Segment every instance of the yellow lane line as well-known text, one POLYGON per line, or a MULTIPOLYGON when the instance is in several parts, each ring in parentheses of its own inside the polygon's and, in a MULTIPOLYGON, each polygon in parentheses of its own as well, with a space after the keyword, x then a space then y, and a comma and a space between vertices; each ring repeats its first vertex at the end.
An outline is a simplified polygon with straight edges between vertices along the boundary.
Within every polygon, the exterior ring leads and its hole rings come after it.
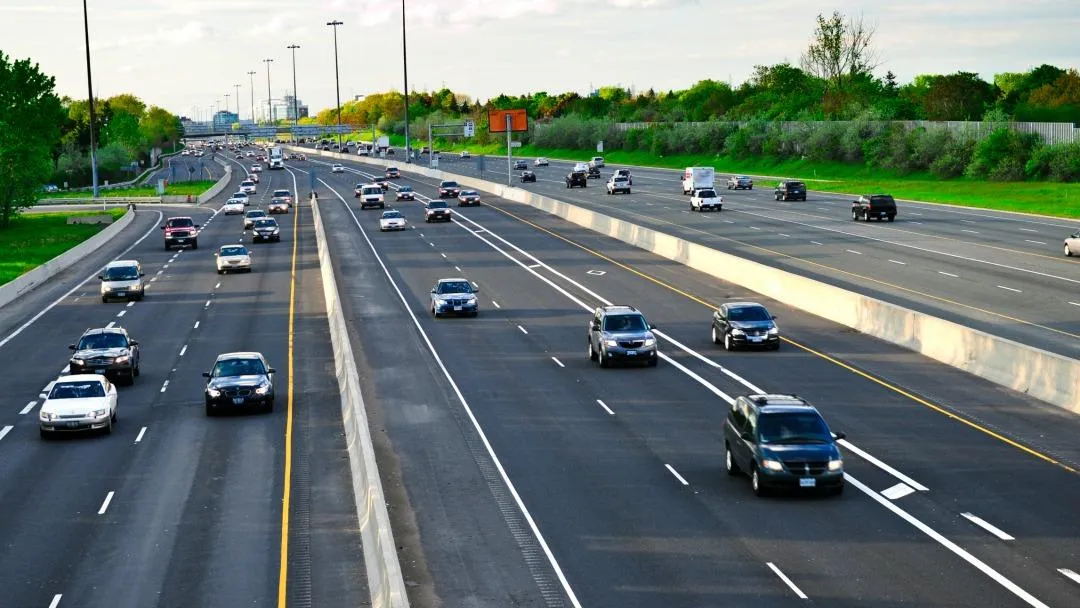
POLYGON ((293 205, 294 214, 293 247, 292 246, 288 328, 287 417, 285 435, 285 454, 280 546, 278 597, 278 608, 286 608, 287 601, 288 544, 291 490, 292 445, 294 392, 294 329, 297 257, 299 237, 299 216, 302 205, 298 203, 293 205))

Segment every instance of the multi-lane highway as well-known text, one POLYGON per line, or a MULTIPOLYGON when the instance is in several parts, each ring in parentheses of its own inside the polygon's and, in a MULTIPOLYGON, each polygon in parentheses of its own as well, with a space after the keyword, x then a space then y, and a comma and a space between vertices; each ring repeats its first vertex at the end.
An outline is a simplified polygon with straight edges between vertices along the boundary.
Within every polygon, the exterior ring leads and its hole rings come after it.
MULTIPOLYGON (((5 413, 0 421, 0 566, 1 605, 14 607, 239 606, 304 605, 329 606, 362 605, 368 596, 344 445, 310 214, 305 208, 281 218, 283 242, 252 245, 238 218, 216 215, 212 209, 186 207, 138 211, 134 223, 109 244, 46 286, 0 310, 0 354, 6 363, 5 413), (141 374, 133 386, 119 388, 119 419, 112 435, 41 440, 36 423, 43 389, 66 369, 70 345, 89 327, 124 326, 141 345, 141 374), (203 412, 203 377, 220 352, 258 350, 277 368, 278 407, 273 413, 209 418, 203 412), (109 259, 140 260, 150 287, 143 302, 102 304, 93 275, 109 259), (168 215, 190 215, 203 225, 198 250, 164 251, 159 223, 168 215), (220 244, 242 242, 254 250, 254 273, 220 276, 215 271, 214 252, 220 244), (286 481, 286 445, 292 445, 290 478, 286 481)), ((281 181, 294 188, 288 172, 279 172, 262 187, 281 181)))
MULTIPOLYGON (((849 196, 810 191, 807 201, 777 202, 772 195, 776 180, 758 180, 753 190, 726 191, 721 176, 717 176, 718 193, 724 195, 724 212, 699 214, 689 210, 688 197, 681 195, 679 171, 634 167, 632 195, 607 196, 603 185, 617 165, 604 167, 601 180, 589 180, 589 188, 568 190, 563 181, 572 164, 553 160, 549 167, 532 167, 539 181, 520 184, 514 172, 515 185, 721 250, 950 320, 991 333, 1071 357, 1080 357, 1080 261, 1063 256, 1063 238, 1080 229, 1077 221, 901 201, 895 223, 851 222, 849 196)), ((465 175, 479 176, 478 159, 462 159, 454 154, 442 154, 440 169, 465 175)), ((486 179, 506 183, 506 158, 487 157, 484 162, 486 179)))
MULTIPOLYGON (((764 302, 779 316, 786 341, 779 352, 722 352, 708 338, 710 306, 757 296, 516 203, 487 196, 481 208, 457 210, 452 224, 424 224, 421 201, 434 194, 435 180, 409 175, 400 180, 423 195, 420 202, 392 204, 413 226, 405 232, 379 233, 377 211, 359 211, 351 188, 382 170, 351 161, 345 174, 330 174, 328 164, 317 158, 291 166, 319 171, 322 209, 377 435, 384 439, 383 476, 404 485, 402 494, 390 497, 397 537, 420 595, 425 588, 449 605, 689 606, 800 603, 802 596, 826 605, 1061 606, 1073 604, 1080 590, 1074 506, 1080 498, 1080 451, 1074 442, 1080 424, 1073 415, 773 302, 764 302), (722 472, 720 428, 732 396, 760 391, 797 393, 819 406, 835 430, 843 430, 849 489, 842 498, 754 498, 745 479, 730 479, 722 472), (585 328, 590 308, 609 302, 635 305, 663 332, 659 368, 600 370, 585 357, 585 328), (477 319, 431 319, 427 295, 436 278, 462 276, 480 285, 482 309, 477 319)), ((746 217, 726 211, 707 220, 746 222, 746 217)), ((608 205, 630 204, 639 199, 623 196, 608 205)))
MULTIPOLYGON (((190 180, 216 180, 221 178, 224 172, 222 166, 209 155, 199 157, 176 155, 164 159, 163 165, 146 179, 146 183, 153 185, 160 179, 171 180, 177 182, 182 182, 190 180)), ((221 158, 224 153, 218 152, 215 157, 221 158)))

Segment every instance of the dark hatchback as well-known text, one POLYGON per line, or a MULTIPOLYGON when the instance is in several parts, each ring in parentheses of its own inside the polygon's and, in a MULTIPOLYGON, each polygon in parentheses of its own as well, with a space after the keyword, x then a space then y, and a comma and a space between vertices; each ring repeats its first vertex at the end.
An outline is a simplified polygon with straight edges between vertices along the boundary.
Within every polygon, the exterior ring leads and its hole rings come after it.
POLYGON ((535 172, 527 170, 528 171, 523 171, 520 175, 520 180, 522 183, 529 182, 537 182, 537 177, 535 172))
POLYGON ((760 304, 749 302, 735 302, 722 304, 713 314, 711 333, 711 338, 714 344, 722 344, 729 351, 739 348, 758 347, 778 350, 780 343, 779 330, 775 322, 776 317, 760 304))
POLYGON ((256 352, 235 352, 219 355, 212 370, 203 374, 208 380, 204 391, 206 415, 212 416, 218 413, 253 408, 266 412, 273 411, 275 394, 273 384, 274 368, 270 367, 263 355, 256 352))
POLYGON ((839 495, 844 489, 843 457, 835 441, 845 438, 843 433, 833 434, 816 408, 795 395, 759 395, 739 396, 729 410, 723 428, 725 469, 729 475, 749 474, 754 494, 762 496, 774 489, 809 491, 825 491, 839 495))

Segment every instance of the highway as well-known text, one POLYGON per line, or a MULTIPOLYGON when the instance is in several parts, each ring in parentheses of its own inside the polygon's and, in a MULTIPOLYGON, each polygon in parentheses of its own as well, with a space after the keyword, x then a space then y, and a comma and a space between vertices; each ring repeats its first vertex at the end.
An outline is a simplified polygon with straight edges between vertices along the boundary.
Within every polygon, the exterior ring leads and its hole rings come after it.
MULTIPOLYGON (((807 201, 777 202, 772 195, 776 180, 758 180, 753 190, 726 191, 726 176, 717 176, 718 193, 724 196, 723 213, 689 212, 688 197, 681 195, 679 171, 633 167, 632 195, 607 196, 603 186, 617 165, 602 168, 602 180, 589 180, 588 188, 567 190, 563 180, 572 165, 554 160, 549 167, 533 167, 529 158, 530 169, 537 171, 538 182, 521 184, 513 173, 518 186, 724 251, 1070 357, 1080 357, 1080 261, 1063 256, 1062 239, 1080 228, 1078 221, 900 201, 895 223, 851 222, 849 196, 810 191, 807 201)), ((440 156, 441 169, 464 175, 479 176, 478 161, 447 153, 440 156)), ((506 158, 486 157, 484 178, 506 184, 506 158)))
MULTIPOLYGON (((0 354, 7 362, 8 384, 5 413, 0 421, 0 567, 1 605, 14 607, 217 606, 360 606, 368 596, 344 442, 310 212, 279 216, 284 236, 281 243, 251 245, 238 217, 217 216, 210 208, 179 207, 138 211, 134 222, 109 244, 44 286, 0 311, 0 354), (37 427, 40 392, 65 369, 70 345, 89 327, 123 325, 141 344, 141 375, 132 387, 119 387, 119 419, 112 435, 41 440, 37 427), (277 407, 273 413, 206 418, 202 376, 220 352, 260 350, 276 368, 277 407), (94 274, 109 259, 139 259, 150 285, 145 301, 101 303, 94 274), (190 215, 203 225, 197 250, 164 251, 158 226, 169 215, 190 215), (255 272, 237 275, 216 275, 213 253, 220 244, 242 242, 254 249, 255 272), (289 500, 285 500, 286 442, 292 445, 289 500), (283 504, 290 525, 283 543, 283 504), (290 330, 297 340, 290 352, 290 330)), ((293 187, 289 171, 264 179, 260 193, 282 181, 293 187)))
MULTIPOLYGON (((609 606, 798 605, 808 600, 829 606, 1062 606, 1074 604, 1080 590, 1075 504, 1080 504, 1080 421, 1063 411, 774 302, 763 301, 779 318, 785 341, 779 352, 724 352, 709 341, 709 308, 725 300, 759 299, 755 295, 524 206, 487 196, 482 207, 455 211, 455 223, 431 225, 422 222, 422 202, 391 205, 405 213, 412 230, 378 233, 378 211, 359 211, 351 191, 377 169, 351 160, 346 174, 331 174, 322 158, 288 165, 318 171, 320 204, 327 226, 376 434, 386 441, 379 460, 384 478, 403 484, 404 494, 390 497, 396 537, 415 594, 438 596, 446 605, 609 606), (724 475, 720 429, 732 397, 758 391, 798 393, 819 407, 835 430, 843 431, 849 488, 842 498, 754 498, 747 480, 724 475), (585 325, 591 308, 602 303, 634 304, 660 329, 662 359, 657 369, 599 369, 585 358, 585 325), (431 319, 427 293, 437 278, 460 275, 480 285, 482 309, 477 319, 431 319)), ((738 201, 741 211, 679 221, 747 221, 754 206, 738 201)), ((435 181, 410 175, 402 164, 404 183, 432 196, 435 181)), ((606 205, 634 204, 632 195, 606 205)))
MULTIPOLYGON (((208 155, 201 157, 175 155, 164 159, 163 165, 145 180, 147 184, 155 185, 158 179, 170 180, 177 182, 200 179, 205 180, 216 180, 221 178, 224 172, 222 166, 208 155)), ((219 158, 222 153, 215 153, 219 158)))

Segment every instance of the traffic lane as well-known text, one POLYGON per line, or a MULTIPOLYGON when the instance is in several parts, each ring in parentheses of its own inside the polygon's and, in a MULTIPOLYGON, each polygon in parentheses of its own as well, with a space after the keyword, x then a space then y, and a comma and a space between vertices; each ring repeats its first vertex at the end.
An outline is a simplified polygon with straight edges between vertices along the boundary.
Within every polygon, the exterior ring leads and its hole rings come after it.
MULTIPOLYGON (((699 457, 704 453, 711 453, 713 468, 719 461, 719 446, 715 440, 715 431, 722 421, 723 411, 721 408, 719 417, 714 425, 702 425, 703 417, 694 416, 687 412, 681 416, 677 412, 671 416, 680 422, 668 420, 650 420, 631 418, 636 423, 641 424, 645 431, 638 431, 636 440, 646 444, 651 452, 660 456, 659 461, 680 462, 688 462, 689 458, 679 458, 687 453, 692 453, 699 457), (666 427, 667 437, 649 437, 652 433, 651 429, 666 427), (702 432, 703 426, 711 430, 702 432), (712 444, 711 450, 704 445, 712 444)), ((545 342, 549 339, 558 344, 547 344, 540 348, 524 348, 520 349, 509 346, 509 352, 493 357, 499 360, 511 360, 516 356, 519 360, 522 352, 542 352, 546 354, 553 353, 562 361, 567 361, 567 370, 577 370, 581 366, 588 366, 584 359, 573 358, 573 351, 558 351, 559 346, 577 342, 568 335, 558 336, 558 334, 567 332, 565 320, 559 318, 555 319, 554 326, 544 328, 544 315, 530 316, 524 327, 528 327, 530 338, 523 338, 515 333, 512 327, 508 328, 511 334, 520 340, 533 340, 532 336, 538 336, 535 340, 545 342)), ((650 386, 655 386, 669 401, 659 395, 650 395, 641 389, 629 391, 630 395, 622 395, 617 388, 625 386, 626 380, 610 379, 616 385, 601 392, 614 408, 626 407, 626 411, 620 410, 620 417, 628 411, 631 417, 636 416, 634 402, 635 398, 646 409, 653 413, 657 410, 694 401, 692 397, 679 395, 677 387, 667 385, 652 375, 649 381, 650 386)), ((778 545, 776 549, 789 560, 809 563, 818 560, 831 564, 835 572, 844 572, 847 576, 858 570, 859 564, 864 564, 869 555, 862 556, 853 563, 843 563, 851 553, 851 549, 847 547, 839 548, 836 558, 827 554, 828 550, 817 548, 810 554, 801 555, 796 559, 794 551, 789 547, 782 548, 778 545)), ((844 584, 834 588, 829 588, 817 597, 824 595, 828 597, 857 598, 875 597, 874 593, 880 593, 882 587, 871 579, 866 588, 856 585, 844 584)), ((553 306, 541 301, 541 294, 528 290, 527 286, 518 284, 509 291, 514 294, 527 294, 527 302, 543 310, 551 310, 553 306)), ((925 567, 927 557, 925 544, 915 541, 908 557, 915 570, 925 567)), ((805 522, 792 523, 792 530, 772 530, 775 539, 787 539, 804 536, 805 522)), ((513 296, 505 293, 498 295, 501 306, 498 310, 498 314, 510 314, 521 309, 515 305, 513 296)), ((944 569, 964 570, 959 563, 951 563, 945 560, 925 570, 925 573, 936 575, 944 569)), ((830 531, 822 523, 815 522, 822 538, 839 538, 848 533, 847 529, 830 531)), ((476 328, 470 328, 446 340, 449 344, 462 345, 476 332, 476 328)), ((827 519, 831 521, 865 521, 869 514, 861 511, 836 518, 832 513, 827 519)), ((717 513, 723 513, 727 517, 739 518, 727 504, 732 496, 723 496, 718 498, 721 504, 715 506, 717 513)), ((744 521, 753 522, 758 514, 758 503, 750 503, 744 521)), ((911 537, 910 530, 897 520, 894 524, 895 532, 901 537, 911 537)), ((984 584, 978 577, 958 572, 953 578, 969 576, 969 582, 974 589, 984 584)), ((755 526, 749 525, 743 534, 735 535, 742 537, 752 537, 763 534, 760 529, 750 530, 755 526)), ((468 346, 465 350, 472 352, 492 353, 491 347, 468 346)), ((594 438, 583 438, 582 442, 591 445, 605 445, 603 441, 598 441, 594 438)), ((537 374, 536 370, 526 373, 515 373, 520 387, 523 377, 537 374)), ((880 532, 881 523, 874 523, 863 532, 880 532)), ((490 279, 482 280, 482 284, 502 285, 503 281, 490 279)), ((533 405, 528 408, 531 416, 544 408, 539 405, 533 405)), ((500 407, 492 408, 498 411, 515 411, 508 403, 500 407)), ((929 597, 918 599, 922 603, 933 603, 941 600, 929 597)), ((961 595, 944 601, 941 605, 952 605, 961 595)), ((816 580, 822 577, 822 572, 814 572, 808 577, 816 580)), ((463 254, 471 259, 475 258, 476 253, 470 250, 463 254)), ((595 395, 589 395, 589 398, 583 398, 581 403, 592 402, 595 395)), ((503 386, 496 382, 484 382, 484 386, 503 386)), ((516 453, 504 458, 508 462, 513 463, 516 453)), ((620 462, 619 467, 638 468, 630 464, 620 462)), ((569 451, 564 446, 555 449, 561 454, 569 451)), ((807 542, 820 542, 821 538, 805 538, 807 542)), ((595 406, 591 406, 601 418, 605 415, 595 406)), ((678 387, 686 390, 686 382, 677 382, 678 387)), ((563 402, 562 398, 555 396, 550 399, 555 402, 563 402)), ((561 317, 560 311, 556 309, 551 316, 561 317)), ((551 445, 552 439, 543 440, 543 445, 551 445)), ((575 407, 574 413, 567 416, 581 416, 575 407)), ((898 557, 893 559, 893 566, 902 559, 898 557)), ((476 372, 463 375, 471 379, 476 372)), ((671 478, 665 477, 667 483, 674 483, 671 478)), ((510 325, 522 319, 509 320, 510 325)), ((489 368, 491 366, 482 364, 477 367, 489 368)), ((929 553, 935 552, 936 548, 931 546, 929 553)), ((516 438, 520 442, 520 433, 516 433, 516 438)), ((489 431, 489 437, 498 435, 489 431)), ((577 335, 577 331, 569 330, 572 334, 577 335)), ((545 383, 544 387, 551 387, 550 383, 545 383)), ((784 517, 778 517, 783 521, 789 521, 784 517)), ((574 384, 585 382, 579 379, 574 384)), ((440 248, 440 243, 436 242, 436 248, 440 248)), ((868 579, 861 577, 856 577, 864 581, 868 579)), ((544 365, 538 361, 537 367, 544 365)), ((643 529, 635 524, 635 529, 643 529)), ((970 590, 963 593, 969 596, 970 590)), ((738 489, 746 491, 741 485, 738 489)), ((502 425, 495 424, 495 429, 502 425)), ((519 451, 525 446, 518 446, 519 451)), ((550 488, 550 483, 543 486, 550 488)), ((867 509, 865 504, 860 509, 867 509)), ((524 276, 525 272, 516 274, 524 276)), ((571 345, 569 349, 577 350, 571 345)), ((481 263, 484 268, 490 267, 481 263)), ((624 370, 630 373, 635 373, 630 370, 624 370)), ((511 401, 520 404, 516 399, 511 401)), ((874 571, 882 571, 879 567, 874 571)), ((909 590, 906 595, 912 595, 909 590)), ((456 261, 451 258, 450 263, 456 261)), ((474 404, 474 408, 481 409, 474 404)), ((714 467, 713 474, 717 473, 714 467)))
MULTIPOLYGON (((689 585, 705 585, 707 595, 723 602, 749 596, 782 606, 793 598, 759 561, 735 549, 730 557, 723 549, 725 536, 682 509, 671 512, 670 500, 678 500, 678 485, 661 464, 613 437, 596 437, 608 427, 600 417, 580 432, 587 437, 574 438, 565 428, 566 415, 581 416, 572 382, 559 381, 559 367, 541 354, 524 358, 515 338, 518 330, 501 317, 501 309, 484 310, 478 319, 430 321, 427 315, 419 318, 469 402, 563 566, 585 605, 617 597, 619 605, 697 605, 701 597, 678 597, 689 585), (717 553, 707 563, 678 560, 667 554, 672 551, 686 557, 703 545, 712 545, 717 553), (635 535, 649 537, 633 551, 607 545, 635 535), (672 493, 647 491, 643 489, 669 484, 672 493), (726 569, 726 585, 717 579, 717 565, 726 569), (579 513, 573 522, 559 515, 571 512, 579 513), (568 478, 567 472, 574 471, 579 482, 568 478), (597 545, 584 552, 580 545, 597 545), (668 514, 658 523, 656 513, 668 514), (472 353, 468 358, 455 355, 462 352, 472 353), (633 588, 644 583, 649 591, 633 588)), ((426 294, 436 278, 457 272, 421 239, 402 233, 371 236, 418 315, 426 309, 426 294)), ((496 257, 472 250, 473 261, 461 268, 468 277, 478 274, 470 268, 502 265, 496 257)), ((356 321, 359 327, 385 326, 380 305, 366 301, 361 306, 369 310, 378 306, 378 322, 374 316, 356 321)), ((411 458, 407 446, 419 444, 391 437, 403 460, 411 458)), ((442 416, 425 411, 421 418, 443 428, 442 416)), ((429 557, 438 589, 440 560, 429 557)), ((498 282, 483 273, 478 279, 483 289, 498 282)), ((425 234, 453 226, 424 227, 425 234)), ((441 398, 433 404, 453 403, 453 399, 441 398)))
MULTIPOLYGON (((1017 577, 1030 576, 1032 588, 1046 587, 1046 595, 1061 594, 1063 581, 1053 576, 1053 572, 1068 560, 1076 541, 1069 512, 1076 486, 1075 476, 960 425, 941 425, 940 416, 925 410, 911 412, 912 400, 881 387, 858 378, 821 359, 797 353, 803 359, 759 353, 737 353, 747 360, 741 364, 728 355, 721 359, 726 367, 740 371, 775 364, 776 370, 765 369, 749 379, 768 390, 788 391, 807 396, 825 410, 835 428, 848 431, 853 442, 933 488, 929 501, 916 500, 910 510, 950 536, 970 540, 964 545, 998 563, 1040 563, 1029 572, 1018 572, 1017 577), (997 559, 997 541, 972 528, 970 522, 956 516, 964 512, 981 513, 1026 538, 997 559), (1065 491, 1067 499, 1050 507, 1042 508, 1040 491, 1019 499, 1007 497, 1012 481, 1002 484, 1000 471, 1008 471, 1011 479, 1022 478, 1046 492, 1065 491), (789 386, 778 388, 768 386, 769 377, 783 377, 789 386), (918 450, 896 450, 896 444, 920 446, 918 450), (874 416, 866 416, 866 403, 875 403, 874 416), (909 429, 898 438, 894 428, 909 429), (971 453, 971 463, 957 456, 971 453), (943 471, 940 462, 955 463, 943 471), (960 510, 947 512, 959 504, 960 510), (993 466, 981 469, 989 461, 993 466)), ((925 391, 949 390, 961 404, 942 403, 940 407, 962 411, 970 399, 1000 399, 1001 390, 949 369, 953 377, 935 380, 935 365, 917 360, 914 365, 891 366, 884 377, 897 372, 924 377, 902 389, 914 392, 910 385, 925 391)), ((1067 445, 1078 424, 1062 412, 1014 394, 1020 403, 1006 403, 1001 409, 1006 419, 1023 406, 1032 405, 1038 425, 1032 426, 1030 420, 1018 421, 1014 428, 1052 431, 1060 445, 1067 445)), ((702 321, 691 336, 679 335, 678 324, 687 314, 676 313, 670 325, 662 315, 651 314, 651 319, 682 342, 707 354, 715 350, 702 321)), ((626 301, 640 302, 650 283, 628 287, 626 301)), ((710 301, 753 299, 741 293, 722 295, 723 288, 710 301)), ((869 349, 863 349, 867 360, 890 361, 869 349)), ((890 477, 877 486, 880 491, 895 485, 898 480, 890 477)), ((835 328, 822 327, 811 334, 836 335, 835 328)), ((601 278, 587 278, 608 283, 613 275, 609 272, 601 278)), ((893 347, 885 347, 907 358, 918 359, 893 347)), ((663 304, 652 304, 647 310, 664 310, 663 304)), ((786 335, 792 335, 789 321, 784 321, 786 335)), ((864 481, 870 476, 861 473, 856 476, 864 481)), ((586 272, 575 273, 585 279, 586 272)))
POLYGON ((118 425, 112 437, 72 437, 44 443, 37 436, 37 408, 19 417, 14 429, 5 438, 2 478, 0 500, 8 521, 21 523, 0 529, 4 549, 0 557, 8 589, 20 599, 14 605, 36 605, 50 586, 67 589, 73 560, 100 558, 89 547, 95 528, 96 511, 123 480, 131 462, 131 445, 171 369, 170 362, 176 357, 189 326, 184 314, 196 315, 199 307, 170 296, 195 287, 184 284, 185 270, 194 266, 175 262, 170 273, 179 274, 176 281, 157 281, 147 300, 129 308, 122 305, 78 304, 65 311, 53 310, 32 327, 74 335, 47 337, 36 331, 33 338, 53 352, 32 357, 24 353, 14 364, 15 378, 60 369, 66 344, 74 340, 88 326, 101 326, 119 320, 142 342, 141 374, 133 387, 120 387, 118 425), (78 325, 77 329, 64 328, 65 324, 78 325), (164 314, 165 306, 177 315, 164 314), (25 522, 41 522, 32 527, 25 522), (98 316, 108 309, 108 316, 98 316))
MULTIPOLYGON (((287 395, 289 277, 291 264, 288 234, 282 243, 260 248, 253 273, 218 276, 209 262, 199 271, 218 287, 198 315, 186 320, 200 322, 187 339, 185 354, 174 362, 171 385, 153 405, 154 418, 140 448, 145 454, 118 490, 110 514, 111 532, 99 536, 93 554, 111 556, 103 577, 101 561, 85 562, 76 572, 69 593, 84 606, 115 606, 117 596, 129 600, 129 605, 236 605, 243 603, 269 604, 277 596, 285 424, 281 397, 272 415, 254 414, 209 418, 204 414, 201 372, 211 369, 216 356, 223 352, 252 350, 262 352, 278 371, 274 379, 277 396, 287 395)), ((240 223, 223 224, 231 234, 241 234, 240 223)))

